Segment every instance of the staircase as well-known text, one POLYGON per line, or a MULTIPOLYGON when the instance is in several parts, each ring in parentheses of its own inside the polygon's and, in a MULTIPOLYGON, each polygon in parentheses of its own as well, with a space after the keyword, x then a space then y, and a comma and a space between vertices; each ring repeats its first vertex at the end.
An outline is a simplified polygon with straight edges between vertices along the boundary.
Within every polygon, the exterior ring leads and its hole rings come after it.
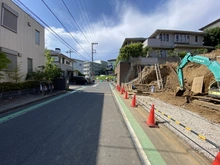
POLYGON ((158 64, 159 63, 155 64, 155 68, 157 80, 158 87, 161 91, 163 88, 163 81, 161 77, 161 74, 160 69, 158 64))

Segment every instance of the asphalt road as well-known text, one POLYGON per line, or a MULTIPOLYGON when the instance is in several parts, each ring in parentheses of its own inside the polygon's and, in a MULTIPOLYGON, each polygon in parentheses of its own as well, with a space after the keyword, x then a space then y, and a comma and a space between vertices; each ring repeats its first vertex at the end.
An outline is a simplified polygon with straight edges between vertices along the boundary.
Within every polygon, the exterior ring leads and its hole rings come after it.
POLYGON ((108 83, 103 82, 94 87, 95 86, 87 86, 84 88, 75 92, 70 93, 62 97, 54 98, 50 101, 37 103, 39 104, 19 110, 19 114, 8 116, 8 119, 4 122, 0 124, 0 164, 3 165, 82 165, 94 165, 98 164, 101 165, 108 164, 113 165, 124 164, 128 165, 133 164, 137 165, 141 163, 133 144, 129 133, 123 120, 108 83))

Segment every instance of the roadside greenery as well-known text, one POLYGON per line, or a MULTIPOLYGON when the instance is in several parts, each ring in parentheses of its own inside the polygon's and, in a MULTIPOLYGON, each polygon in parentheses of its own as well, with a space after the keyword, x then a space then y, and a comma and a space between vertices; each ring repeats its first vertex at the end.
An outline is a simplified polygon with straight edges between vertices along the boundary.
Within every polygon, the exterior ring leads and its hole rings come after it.
POLYGON ((41 69, 37 69, 37 70, 33 72, 28 74, 26 78, 26 80, 34 80, 39 82, 42 81, 46 81, 50 82, 54 80, 56 77, 60 77, 62 74, 62 70, 57 65, 53 63, 53 59, 51 58, 50 51, 46 49, 45 48, 45 53, 46 61, 45 66, 42 66, 41 69))
POLYGON ((214 28, 213 28, 205 30, 204 39, 204 45, 211 46, 215 47, 216 46, 219 44, 220 44, 220 27, 216 27, 214 28))
POLYGON ((4 79, 4 76, 1 72, 3 70, 7 68, 9 66, 7 65, 11 63, 11 62, 3 52, 0 52, 0 81, 2 79, 4 79))
POLYGON ((111 81, 115 81, 116 77, 115 76, 103 75, 101 76, 95 76, 95 79, 101 81, 108 81, 106 80, 111 81))
POLYGON ((7 70, 6 72, 8 75, 12 80, 15 84, 19 83, 24 75, 21 71, 21 65, 17 65, 14 69, 10 70, 7 70))
POLYGON ((145 56, 147 55, 143 53, 146 53, 147 50, 145 49, 143 49, 143 44, 141 43, 135 43, 133 44, 127 45, 121 48, 119 52, 119 54, 116 60, 116 66, 118 62, 123 61, 129 61, 131 57, 138 57, 145 56))

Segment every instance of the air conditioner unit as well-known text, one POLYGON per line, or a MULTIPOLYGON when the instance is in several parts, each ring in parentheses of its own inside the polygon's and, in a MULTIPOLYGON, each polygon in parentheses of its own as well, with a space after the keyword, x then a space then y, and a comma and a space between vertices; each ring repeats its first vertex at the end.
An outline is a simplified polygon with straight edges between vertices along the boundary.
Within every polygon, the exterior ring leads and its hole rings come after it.
POLYGON ((18 57, 22 57, 22 54, 20 53, 18 53, 18 57))

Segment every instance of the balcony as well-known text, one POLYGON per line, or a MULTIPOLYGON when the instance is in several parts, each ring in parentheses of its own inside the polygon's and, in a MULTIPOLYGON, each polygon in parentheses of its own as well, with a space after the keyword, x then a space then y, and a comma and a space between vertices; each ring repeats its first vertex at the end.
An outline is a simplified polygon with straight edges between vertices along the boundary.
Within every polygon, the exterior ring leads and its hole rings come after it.
POLYGON ((148 40, 147 38, 143 44, 145 48, 146 46, 149 47, 160 47, 161 45, 161 40, 160 39, 152 38, 148 38, 148 40))

